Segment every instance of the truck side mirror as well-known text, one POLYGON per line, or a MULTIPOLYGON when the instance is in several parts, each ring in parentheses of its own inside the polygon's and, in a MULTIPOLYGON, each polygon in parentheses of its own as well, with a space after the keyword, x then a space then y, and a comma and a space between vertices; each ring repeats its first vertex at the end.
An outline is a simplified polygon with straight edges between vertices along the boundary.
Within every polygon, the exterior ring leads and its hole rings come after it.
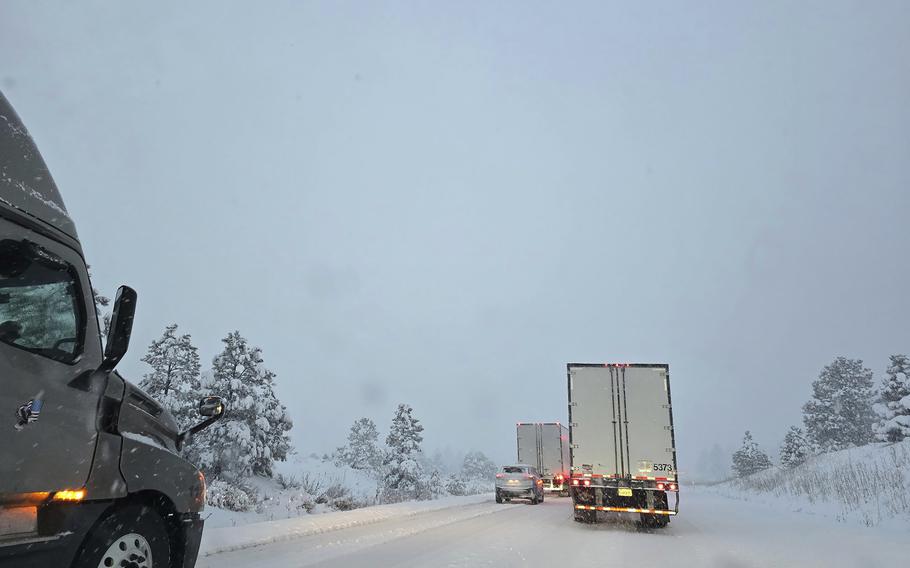
POLYGON ((221 398, 217 396, 208 396, 203 398, 202 398, 199 404, 199 412, 201 416, 206 417, 220 416, 224 411, 224 406, 221 398))
POLYGON ((188 439, 213 424, 224 416, 226 409, 222 399, 217 396, 208 396, 201 399, 198 407, 200 415, 207 418, 206 420, 179 434, 176 441, 178 451, 182 449, 188 439))
POLYGON ((136 306, 137 294, 135 290, 127 286, 121 286, 117 292, 110 326, 105 345, 104 358, 101 369, 109 372, 114 369, 127 352, 130 340, 136 306))

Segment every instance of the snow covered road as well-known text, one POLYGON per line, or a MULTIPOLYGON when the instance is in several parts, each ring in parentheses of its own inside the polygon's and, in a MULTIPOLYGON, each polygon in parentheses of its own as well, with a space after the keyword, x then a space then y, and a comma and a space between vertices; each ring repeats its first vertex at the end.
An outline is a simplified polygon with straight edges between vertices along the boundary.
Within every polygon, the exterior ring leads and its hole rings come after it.
POLYGON ((200 568, 332 566, 361 567, 401 566, 410 567, 530 566, 633 566, 637 568, 675 566, 740 567, 789 566, 861 567, 866 568, 905 565, 910 554, 910 532, 903 529, 870 528, 839 524, 831 519, 787 511, 767 505, 729 499, 704 490, 687 488, 683 495, 681 514, 665 530, 639 531, 634 525, 618 523, 583 525, 573 522, 570 499, 550 498, 541 505, 480 503, 466 501, 449 507, 240 550, 213 554, 199 559, 200 568))

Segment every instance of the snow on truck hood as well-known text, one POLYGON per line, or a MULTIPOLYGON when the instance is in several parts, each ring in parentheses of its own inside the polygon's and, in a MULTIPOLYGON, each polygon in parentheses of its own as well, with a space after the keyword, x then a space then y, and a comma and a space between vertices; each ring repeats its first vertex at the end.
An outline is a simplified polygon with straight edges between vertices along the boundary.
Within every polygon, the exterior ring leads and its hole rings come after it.
POLYGON ((5 97, 0 92, 0 200, 9 205, 45 223, 78 241, 78 237, 75 226, 68 213, 58 190, 42 157, 29 133, 5 97))

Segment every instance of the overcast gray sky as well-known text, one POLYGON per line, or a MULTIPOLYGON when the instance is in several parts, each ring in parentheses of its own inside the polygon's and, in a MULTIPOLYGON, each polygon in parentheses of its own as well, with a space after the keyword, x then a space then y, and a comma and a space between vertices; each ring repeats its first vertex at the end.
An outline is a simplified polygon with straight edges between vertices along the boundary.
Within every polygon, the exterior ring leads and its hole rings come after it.
POLYGON ((516 420, 566 420, 565 362, 640 361, 670 363, 681 469, 693 469, 696 454, 716 441, 732 449, 748 427, 765 447, 775 450, 788 425, 796 423, 818 370, 837 355, 863 358, 880 379, 889 354, 910 351, 910 30, 910 2, 529 3, 44 2, 4 0, 0 6, 0 85, 34 135, 77 223, 97 286, 111 295, 121 282, 138 288, 140 300, 132 351, 121 370, 138 380, 146 345, 173 321, 194 336, 207 366, 227 332, 236 328, 261 348, 296 425, 294 439, 300 451, 326 451, 340 444, 353 420, 367 414, 385 431, 396 403, 409 402, 425 426, 428 448, 483 449, 499 461, 513 460, 516 420))

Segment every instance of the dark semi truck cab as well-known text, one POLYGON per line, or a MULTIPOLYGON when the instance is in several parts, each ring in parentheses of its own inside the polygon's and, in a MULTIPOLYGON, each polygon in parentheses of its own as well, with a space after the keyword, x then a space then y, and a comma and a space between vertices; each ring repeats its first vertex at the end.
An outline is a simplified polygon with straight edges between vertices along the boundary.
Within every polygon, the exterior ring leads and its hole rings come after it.
POLYGON ((137 294, 127 286, 119 289, 104 349, 88 272, 75 226, 32 139, 4 96, 0 93, 0 567, 85 567, 124 566, 147 568, 192 567, 196 561, 203 525, 200 514, 205 502, 205 478, 197 468, 179 455, 185 439, 221 417, 225 410, 218 397, 206 397, 199 403, 203 422, 183 434, 169 412, 114 370, 128 348, 137 294))

